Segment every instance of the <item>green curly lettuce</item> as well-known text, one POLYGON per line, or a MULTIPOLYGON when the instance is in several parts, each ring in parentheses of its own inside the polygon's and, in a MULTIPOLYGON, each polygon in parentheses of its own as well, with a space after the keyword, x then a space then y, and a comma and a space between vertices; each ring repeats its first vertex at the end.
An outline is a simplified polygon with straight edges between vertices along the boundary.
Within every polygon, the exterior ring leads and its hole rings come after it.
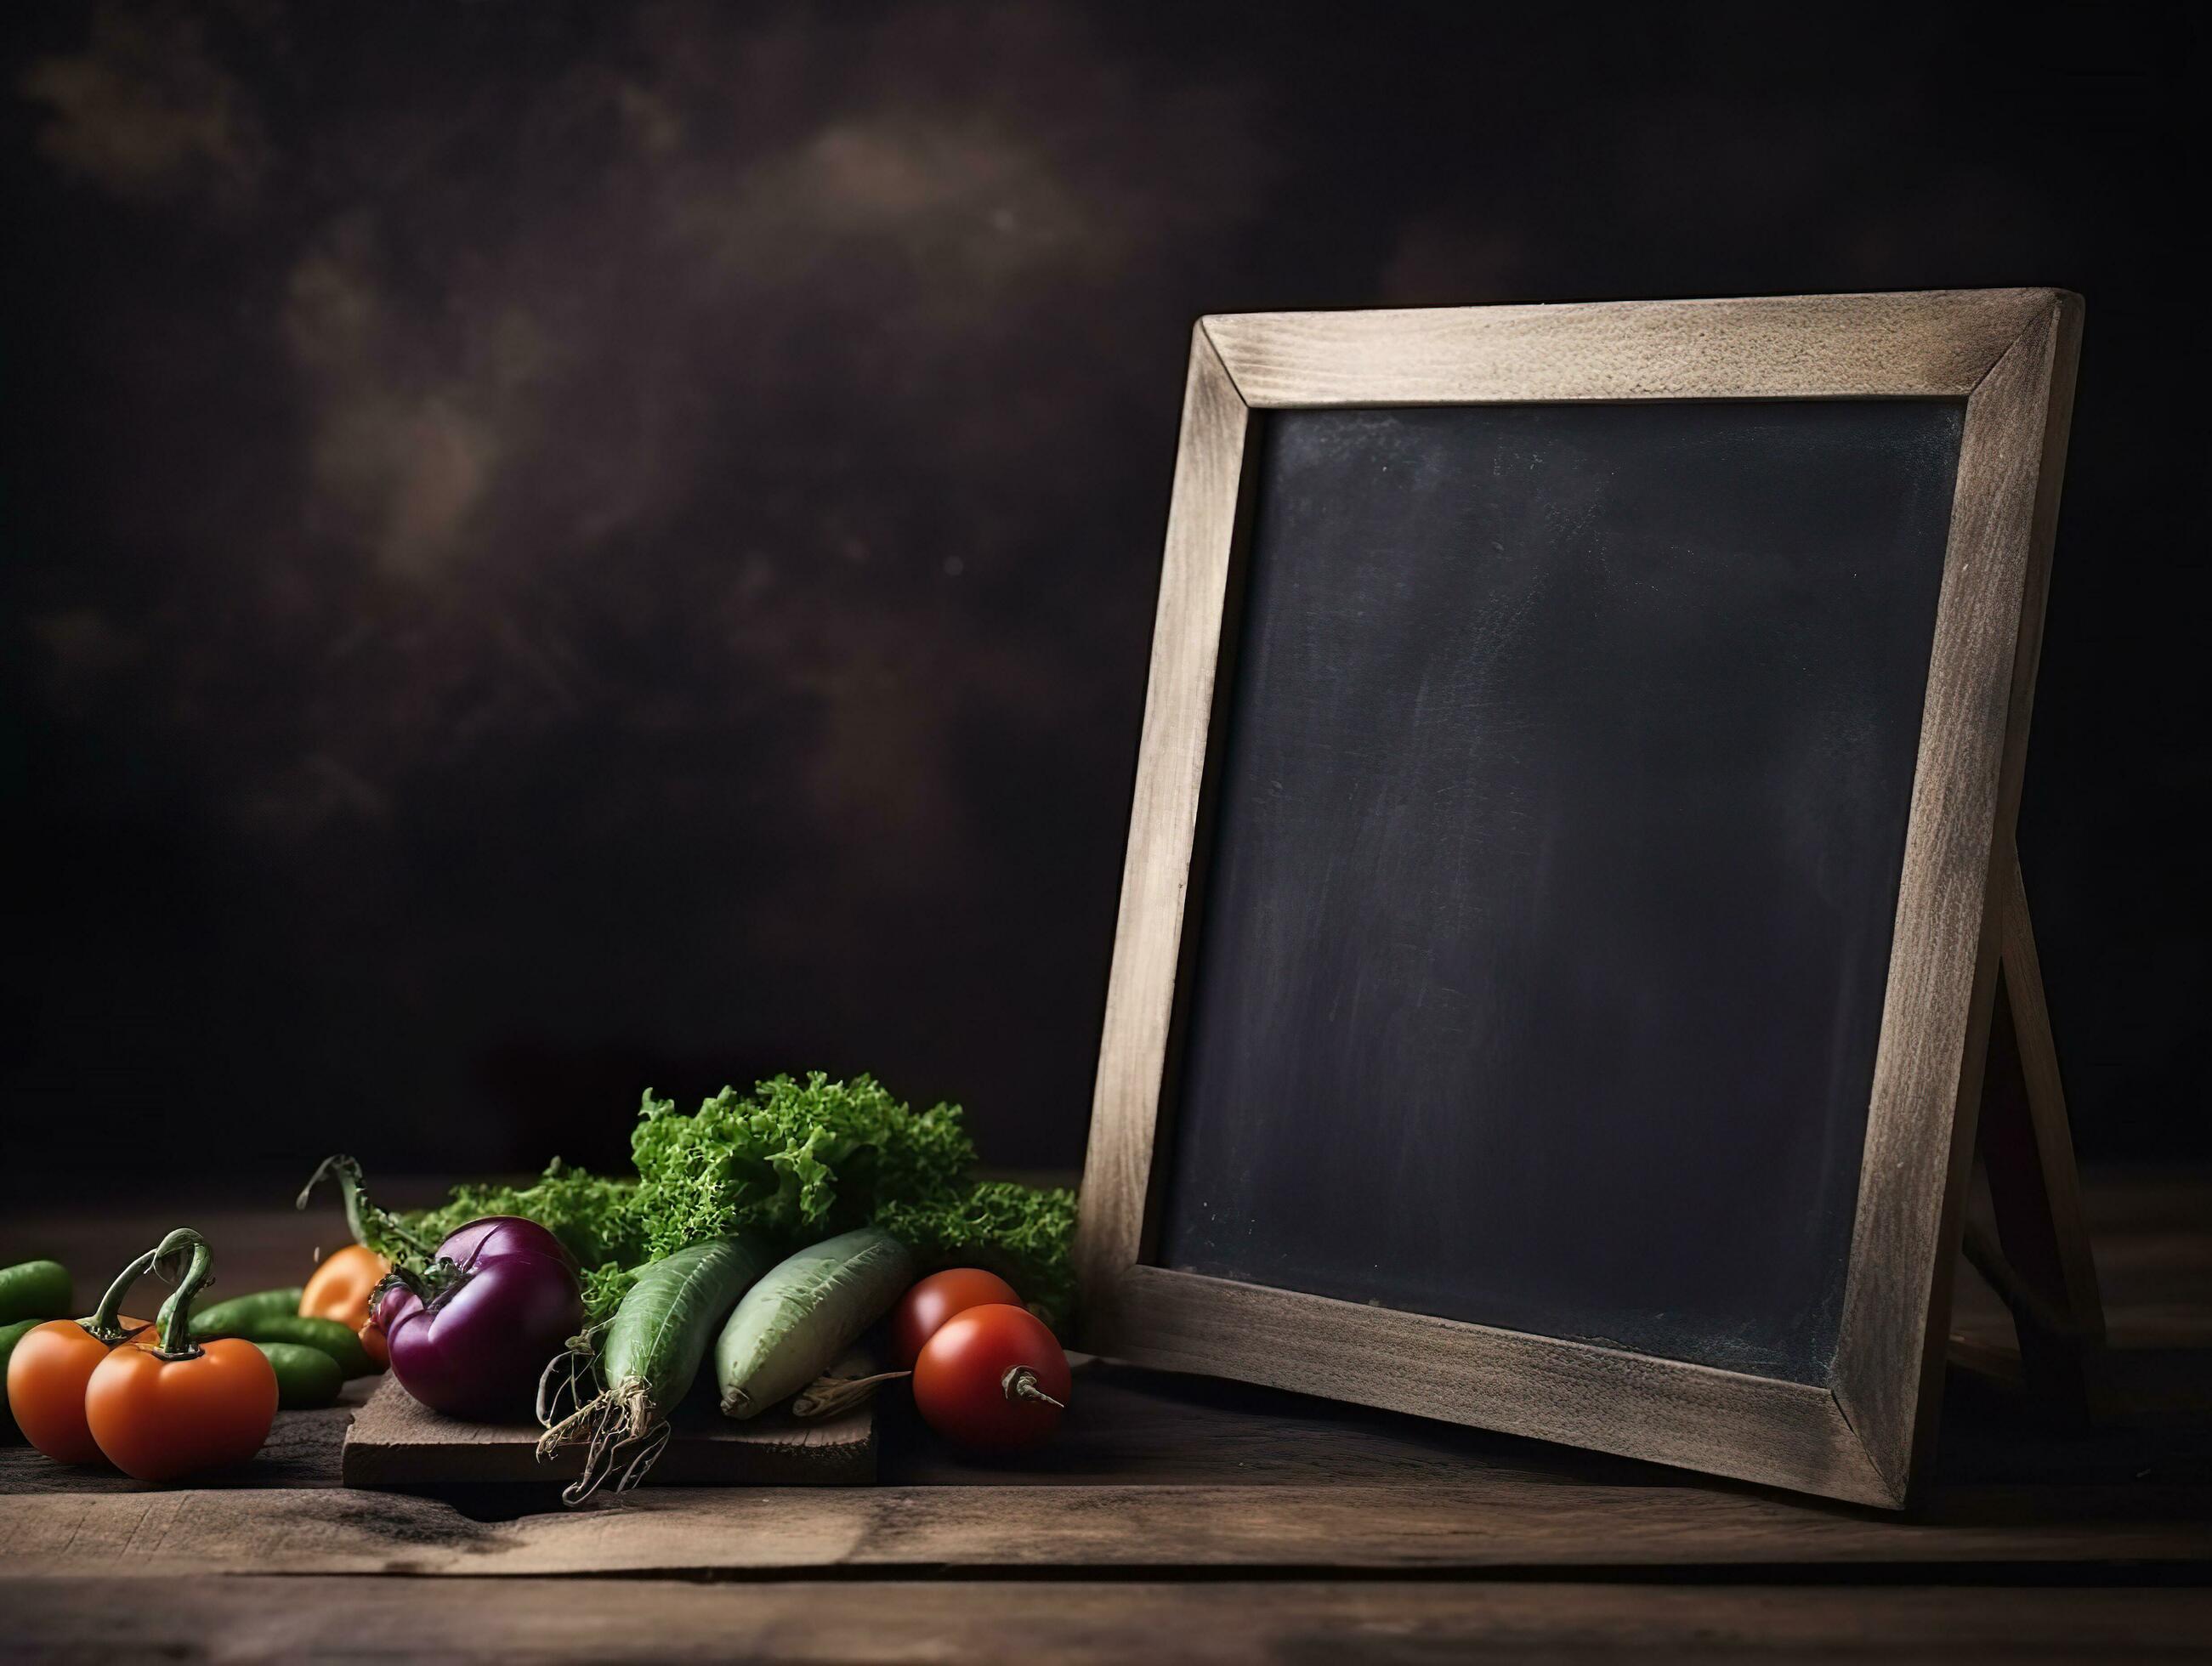
POLYGON ((763 1231, 782 1243, 814 1242, 867 1222, 884 1202, 940 1197, 962 1189, 975 1156, 957 1106, 944 1104, 914 1112, 866 1074, 840 1084, 817 1071, 801 1083, 784 1075, 759 1084, 749 1097, 726 1088, 688 1116, 675 1115, 672 1103, 646 1095, 631 1141, 650 1253, 656 1260, 693 1243, 742 1231, 763 1231))
MULTIPOLYGON (((647 1090, 631 1138, 635 1177, 607 1177, 554 1161, 538 1179, 524 1187, 461 1186, 439 1207, 396 1216, 399 1226, 428 1243, 484 1214, 517 1214, 538 1221, 563 1242, 583 1268, 587 1322, 608 1318, 642 1266, 702 1240, 745 1231, 763 1234, 788 1250, 871 1223, 908 1241, 927 1264, 978 1262, 1000 1270, 1057 1325, 1072 1308, 1074 1194, 969 1178, 975 1154, 959 1106, 942 1104, 915 1112, 866 1074, 840 1083, 817 1071, 800 1081, 786 1075, 759 1083, 749 1096, 726 1087, 686 1116, 647 1090)), ((406 1256, 396 1233, 371 1246, 398 1261, 406 1256)))

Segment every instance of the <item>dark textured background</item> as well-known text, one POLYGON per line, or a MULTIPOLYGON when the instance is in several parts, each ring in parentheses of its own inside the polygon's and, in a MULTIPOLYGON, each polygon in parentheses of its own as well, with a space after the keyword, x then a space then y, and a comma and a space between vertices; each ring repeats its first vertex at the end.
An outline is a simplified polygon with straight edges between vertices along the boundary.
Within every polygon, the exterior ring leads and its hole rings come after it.
POLYGON ((1188 320, 1201 311, 2045 283, 2082 290, 2090 321, 2022 835, 2082 1146, 2106 1157, 2204 1152, 2206 816, 2202 415, 2178 378, 2197 349, 2198 26, 2184 9, 1835 12, 1283 6, 339 4, 10 7, 0 84, 6 216, 0 759, 13 881, 4 929, 4 1186, 149 1158, 293 1173, 336 1144, 390 1171, 617 1158, 641 1086, 690 1096, 775 1067, 872 1068, 909 1097, 959 1097, 1000 1164, 1077 1163, 1101 1012, 1188 320))

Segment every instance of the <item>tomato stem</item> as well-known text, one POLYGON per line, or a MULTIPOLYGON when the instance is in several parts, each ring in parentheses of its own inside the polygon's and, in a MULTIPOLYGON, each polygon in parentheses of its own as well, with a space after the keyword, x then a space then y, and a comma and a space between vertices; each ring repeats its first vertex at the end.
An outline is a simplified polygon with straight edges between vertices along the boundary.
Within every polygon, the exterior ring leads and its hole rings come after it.
POLYGON ((1038 1387, 1038 1373, 1027 1365, 1016 1365, 1008 1368, 1000 1379, 1002 1392, 1008 1400, 1026 1399, 1048 1404, 1062 1411, 1066 1410, 1066 1404, 1038 1387))
POLYGON ((77 1322, 94 1339, 112 1347, 125 1340, 130 1334, 118 1323, 121 1305, 131 1287, 169 1250, 169 1240, 165 1238, 161 1245, 134 1258, 118 1274, 108 1287, 92 1316, 77 1322))
POLYGON ((213 1268, 211 1253, 204 1237, 191 1228, 179 1228, 170 1233, 154 1254, 156 1261, 172 1253, 190 1248, 191 1258, 185 1272, 157 1315, 159 1353, 165 1360, 195 1358, 202 1352, 191 1337, 191 1307, 196 1296, 210 1278, 213 1268))

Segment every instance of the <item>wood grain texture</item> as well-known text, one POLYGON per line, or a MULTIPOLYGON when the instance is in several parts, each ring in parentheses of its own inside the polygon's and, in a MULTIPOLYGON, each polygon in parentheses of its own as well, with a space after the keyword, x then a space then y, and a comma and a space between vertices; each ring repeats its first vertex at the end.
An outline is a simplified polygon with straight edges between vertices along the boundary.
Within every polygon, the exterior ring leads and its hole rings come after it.
POLYGON ((91 1581, 0 1579, 14 1646, 42 1657, 105 1661, 209 1656, 226 1660, 444 1658, 457 1653, 507 1661, 594 1661, 641 1657, 694 1660, 1121 1662, 1172 1653, 1187 1661, 1513 1658, 1860 1662, 1924 1656, 1954 1662, 2197 1659, 2212 1626, 2212 1593, 2203 1590, 1871 1590, 1529 1584, 1274 1583, 860 1582, 837 1587, 781 1581, 731 1588, 675 1581, 520 1579, 489 1584, 418 1582, 398 1602, 385 1582, 312 1578, 139 1581, 126 1605, 91 1581))
MULTIPOLYGON (((387 1377, 355 1416, 343 1447, 341 1477, 347 1486, 362 1487, 471 1484, 553 1484, 574 1480, 582 1470, 583 1450, 574 1446, 541 1463, 534 1452, 540 1430, 534 1424, 496 1425, 464 1423, 431 1413, 387 1377)), ((743 1423, 720 1416, 712 1407, 695 1402, 678 1411, 673 1437, 653 1468, 648 1481, 659 1485, 842 1486, 871 1483, 876 1477, 875 1414, 872 1404, 814 1423, 798 1423, 781 1409, 743 1423)), ((865 1375, 857 1360, 840 1374, 865 1375)))
POLYGON ((1167 1369, 1200 1370, 1683 1467, 1881 1505, 1893 1501, 1826 1389, 1620 1351, 1139 1265, 1124 1270, 1117 1288, 1127 1358, 1167 1369))
POLYGON ((2015 854, 2001 865, 2001 964, 2008 994, 2032 1133, 2033 1176, 2022 1205, 2048 1226, 2053 1262, 2042 1292, 2066 1317, 2077 1334, 2097 1341, 2106 1335, 2104 1311, 2052 1026, 2023 874, 2015 854))
POLYGON ((2009 857, 2033 668, 2021 666, 2023 646, 2037 641, 2063 454, 2080 309, 2077 297, 2051 294, 1970 397, 1928 684, 1834 1383, 1838 1404, 1899 1503, 1931 1442, 1963 1189, 1969 1170, 2000 945, 2000 854, 2009 857))
POLYGON ((1201 328, 1194 328, 1131 819, 1082 1194, 1076 1256, 1088 1326, 1110 1335, 1113 1276, 1137 1258, 1152 1163, 1153 1139, 1176 993, 1183 922, 1247 436, 1247 413, 1201 328))
POLYGON ((1201 323, 1245 403, 1256 408, 1610 399, 1853 398, 1968 395, 2029 322, 2051 308, 2056 291, 2027 289, 1210 316, 1201 323))
POLYGON ((629 1494, 619 1505, 486 1520, 437 1498, 389 1492, 193 1490, 0 1498, 0 1565, 11 1573, 110 1579, 270 1573, 501 1577, 597 1574, 758 1574, 824 1570, 1263 1570, 1279 1574, 1386 1569, 1437 1573, 1564 1567, 1862 1565, 2090 1566, 2121 1561, 2203 1566, 2212 1539, 2203 1487, 2051 1488, 2025 1521, 2006 1493, 1991 1502, 1963 1487, 1929 1519, 1892 1517, 1722 1487, 1604 1487, 1498 1477, 1474 1483, 823 1488, 653 1488, 629 1494))
POLYGON ((2015 856, 2008 854, 1999 864, 2000 970, 1983 1078, 1976 1146, 1996 1227, 1996 1243, 1970 1222, 1966 1243, 1971 1262, 2012 1309, 2021 1377, 2042 1414, 2058 1426, 2084 1429, 2095 1414, 2094 1371, 2104 1326, 2076 1170, 2024 887, 2015 856))

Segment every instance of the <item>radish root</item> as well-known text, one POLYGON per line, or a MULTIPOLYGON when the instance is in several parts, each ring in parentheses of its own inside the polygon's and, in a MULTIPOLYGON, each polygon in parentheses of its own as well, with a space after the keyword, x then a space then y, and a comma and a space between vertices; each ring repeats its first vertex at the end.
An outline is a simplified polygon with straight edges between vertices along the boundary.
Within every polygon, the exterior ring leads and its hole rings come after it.
POLYGON ((583 1472, 562 1491, 562 1502, 572 1506, 586 1501, 613 1478, 617 1494, 629 1492, 644 1480, 667 1446, 673 1432, 667 1420, 658 1414, 642 1382, 629 1381, 611 1389, 599 1389, 596 1367, 590 1353, 574 1347, 550 1362, 540 1379, 536 1411, 544 1430, 534 1451, 538 1462, 549 1461, 564 1448, 581 1443, 586 1447, 583 1472), (564 1402, 574 1408, 556 1417, 564 1402))

